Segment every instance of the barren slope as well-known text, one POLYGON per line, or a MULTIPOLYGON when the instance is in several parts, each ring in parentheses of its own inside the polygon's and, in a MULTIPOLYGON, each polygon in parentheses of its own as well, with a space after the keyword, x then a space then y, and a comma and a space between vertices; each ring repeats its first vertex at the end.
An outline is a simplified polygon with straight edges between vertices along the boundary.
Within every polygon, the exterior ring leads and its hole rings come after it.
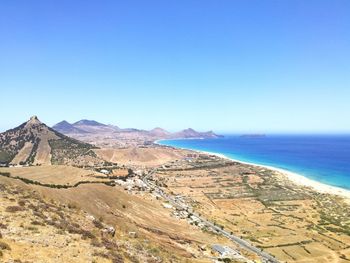
POLYGON ((96 147, 68 137, 55 131, 39 121, 37 117, 33 116, 29 121, 15 128, 0 134, 0 164, 25 165, 42 165, 59 164, 82 165, 102 164, 104 162, 94 154, 91 150, 96 147))
POLYGON ((130 148, 116 149, 112 149, 108 148, 103 149, 99 149, 93 150, 98 156, 107 161, 125 165, 148 166, 156 166, 160 165, 183 158, 188 152, 184 150, 180 150, 164 147, 128 147, 130 148))
MULTIPOLYGON (((113 187, 100 184, 87 184, 68 189, 57 189, 30 184, 11 178, 0 176, 0 184, 8 188, 16 188, 16 192, 34 191, 39 194, 38 198, 44 198, 55 204, 65 205, 72 214, 63 216, 71 227, 78 227, 72 222, 79 222, 78 225, 91 232, 96 237, 91 239, 91 243, 100 243, 105 244, 101 248, 109 259, 119 256, 126 262, 209 262, 211 244, 228 242, 213 234, 203 232, 196 227, 189 225, 186 220, 178 220, 171 216, 171 211, 163 207, 161 202, 151 194, 146 192, 140 195, 130 195, 120 187, 113 187), (104 240, 103 228, 99 229, 101 221, 104 225, 113 227, 116 231, 115 237, 108 237, 108 242, 104 240), (89 214, 99 221, 91 227, 91 219, 87 220, 89 214), (80 214, 85 215, 85 219, 76 219, 80 214), (116 243, 114 248, 109 242, 116 243), (118 255, 112 255, 112 251, 118 255)), ((59 229, 63 227, 62 236, 55 237, 55 230, 51 226, 46 227, 54 216, 45 213, 45 219, 30 216, 28 209, 29 205, 25 204, 26 209, 18 213, 15 221, 15 217, 9 217, 1 210, 1 216, 5 216, 8 222, 15 222, 18 231, 10 233, 3 232, 7 243, 14 248, 10 251, 4 251, 4 258, 16 259, 19 254, 23 256, 24 250, 31 247, 31 232, 26 232, 21 229, 31 227, 26 222, 30 220, 42 222, 45 226, 37 225, 34 230, 43 242, 47 239, 48 244, 53 251, 41 249, 40 244, 37 251, 30 251, 28 259, 34 259, 40 255, 43 262, 59 262, 57 255, 65 255, 65 262, 92 262, 92 255, 96 249, 89 248, 89 243, 82 242, 82 247, 77 246, 75 242, 80 242, 80 237, 73 238, 68 234, 70 227, 66 228, 60 224, 56 225, 59 229), (23 248, 17 248, 15 244, 17 240, 22 240, 23 248), (70 246, 62 248, 62 244, 69 242, 70 246)), ((30 171, 24 172, 25 167, 12 173, 17 175, 30 176, 30 171)), ((57 171, 50 174, 57 176, 59 172, 66 175, 68 170, 61 170, 63 166, 56 166, 57 171)), ((0 204, 3 204, 5 210, 8 205, 2 199, 0 204)), ((11 172, 12 168, 0 172, 11 172)), ((11 199, 13 194, 5 194, 11 199)), ((45 181, 49 178, 40 178, 45 181)), ((74 233, 79 230, 70 230, 74 233)), ((44 213, 40 208, 39 212, 44 213)))

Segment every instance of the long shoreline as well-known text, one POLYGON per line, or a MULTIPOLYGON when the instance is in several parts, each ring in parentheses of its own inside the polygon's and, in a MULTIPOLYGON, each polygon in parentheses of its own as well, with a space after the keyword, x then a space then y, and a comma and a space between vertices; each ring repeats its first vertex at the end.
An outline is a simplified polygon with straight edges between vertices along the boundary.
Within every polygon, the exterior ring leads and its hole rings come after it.
POLYGON ((296 184, 300 186, 304 186, 309 187, 318 192, 323 193, 340 196, 349 200, 350 202, 350 191, 342 188, 330 185, 323 183, 310 179, 303 175, 283 169, 267 165, 263 165, 244 161, 238 160, 227 156, 223 154, 212 152, 192 149, 179 147, 176 147, 169 145, 158 143, 163 140, 156 140, 154 143, 158 145, 172 147, 185 150, 190 150, 195 152, 207 154, 212 155, 229 160, 237 162, 243 164, 254 166, 254 167, 268 169, 276 172, 280 175, 286 178, 296 184))

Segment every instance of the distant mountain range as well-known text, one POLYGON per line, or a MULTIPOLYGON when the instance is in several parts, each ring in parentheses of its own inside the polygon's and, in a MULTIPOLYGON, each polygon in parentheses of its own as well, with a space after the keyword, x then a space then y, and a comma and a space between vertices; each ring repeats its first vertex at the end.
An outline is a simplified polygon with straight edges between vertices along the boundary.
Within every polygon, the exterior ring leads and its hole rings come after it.
POLYGON ((35 115, 26 122, 17 127, 4 132, 0 134, 0 165, 38 165, 65 164, 79 166, 101 165, 105 162, 95 154, 96 145, 103 147, 127 147, 148 144, 160 139, 191 138, 216 138, 220 136, 211 131, 207 132, 198 132, 190 128, 178 132, 172 133, 158 127, 148 131, 131 128, 127 129, 122 129, 116 126, 103 124, 93 120, 81 120, 71 124, 66 121, 59 122, 51 128, 44 124, 35 115))
POLYGON ((93 120, 81 120, 71 124, 65 121, 60 122, 53 126, 52 128, 64 134, 69 135, 76 135, 74 136, 83 135, 88 136, 88 134, 93 135, 98 135, 109 134, 110 136, 123 134, 124 133, 136 133, 139 135, 148 136, 151 140, 161 139, 190 138, 217 138, 222 136, 216 134, 212 131, 204 132, 198 132, 193 129, 189 128, 178 132, 172 133, 163 129, 158 127, 153 129, 149 131, 136 129, 134 128, 122 129, 117 126, 103 124, 93 120))
POLYGON ((120 130, 119 127, 110 125, 103 124, 96 121, 90 120, 81 120, 71 124, 64 120, 58 123, 52 127, 54 129, 64 134, 76 134, 97 133, 101 133, 114 132, 120 130))
POLYGON ((34 116, 26 122, 17 127, 4 132, 0 134, 0 165, 36 165, 65 164, 79 166, 86 166, 99 164, 103 164, 105 161, 98 157, 94 151, 97 147, 95 145, 103 147, 127 147, 148 144, 160 139, 191 138, 216 138, 220 136, 211 131, 207 132, 198 132, 190 128, 178 132, 172 133, 158 127, 148 131, 131 128, 127 129, 122 129, 116 126, 103 124, 93 120, 81 120, 71 124, 66 121, 59 122, 51 128, 39 121, 38 117, 34 116))
MULTIPOLYGON (((81 166, 100 164, 105 162, 96 155, 93 150, 96 147, 90 144, 82 142, 67 136, 49 127, 43 123, 34 115, 30 120, 13 129, 7 131, 0 134, 0 164, 7 165, 13 164, 14 165, 39 165, 62 164, 81 166)), ((72 132, 84 132, 78 128, 73 128, 69 126, 69 123, 60 123, 61 127, 65 127, 72 132)))

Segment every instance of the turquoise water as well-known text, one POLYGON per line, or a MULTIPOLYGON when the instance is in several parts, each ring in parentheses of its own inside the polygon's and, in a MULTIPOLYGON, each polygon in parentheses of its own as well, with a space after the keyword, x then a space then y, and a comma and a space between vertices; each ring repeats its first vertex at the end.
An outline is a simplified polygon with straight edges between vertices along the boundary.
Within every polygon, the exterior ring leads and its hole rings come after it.
POLYGON ((292 135, 274 135, 263 137, 244 137, 232 135, 228 135, 223 138, 211 139, 197 139, 165 140, 159 141, 159 144, 183 148, 222 154, 230 158, 252 163, 271 166, 297 173, 309 178, 320 182, 350 190, 350 135, 336 135, 332 136, 318 135, 292 135))

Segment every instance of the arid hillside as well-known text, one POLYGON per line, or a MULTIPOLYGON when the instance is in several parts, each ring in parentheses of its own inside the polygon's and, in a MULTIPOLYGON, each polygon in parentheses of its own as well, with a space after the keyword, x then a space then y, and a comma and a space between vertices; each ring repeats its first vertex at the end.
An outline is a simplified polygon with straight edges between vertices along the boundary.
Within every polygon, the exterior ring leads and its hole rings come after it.
POLYGON ((184 218, 180 220, 173 217, 169 210, 154 192, 142 191, 127 191, 120 187, 107 183, 112 179, 99 173, 76 168, 67 168, 63 166, 49 166, 43 167, 0 168, 0 215, 2 219, 0 226, 0 262, 12 262, 17 259, 23 262, 198 262, 211 262, 212 252, 211 245, 216 243, 227 244, 227 240, 213 233, 201 231, 198 227, 190 225, 184 218), (82 181, 89 183, 76 184, 80 177, 82 181), (47 175, 53 175, 51 179, 44 176, 46 168, 47 175))
POLYGON ((228 231, 249 241, 257 247, 275 256, 280 262, 317 263, 343 263, 350 262, 350 210, 349 199, 345 199, 339 196, 317 192, 313 189, 295 184, 281 173, 264 168, 234 162, 214 156, 199 155, 189 159, 177 162, 164 169, 159 170, 154 176, 154 180, 163 186, 164 191, 170 192, 175 196, 185 196, 195 204, 194 209, 205 217, 228 231))
POLYGON ((66 136, 54 130, 43 123, 34 115, 30 120, 15 128, 0 134, 0 164, 5 165, 39 165, 66 164, 80 166, 87 166, 97 164, 102 164, 103 160, 97 157, 93 151, 94 146, 66 136))
POLYGON ((175 161, 184 157, 188 154, 188 151, 176 149, 168 147, 156 146, 150 146, 146 147, 132 147, 117 149, 109 148, 99 149, 95 149, 94 152, 100 157, 105 160, 109 162, 116 163, 123 165, 132 166, 139 166, 152 167, 168 163, 168 162, 175 161))

